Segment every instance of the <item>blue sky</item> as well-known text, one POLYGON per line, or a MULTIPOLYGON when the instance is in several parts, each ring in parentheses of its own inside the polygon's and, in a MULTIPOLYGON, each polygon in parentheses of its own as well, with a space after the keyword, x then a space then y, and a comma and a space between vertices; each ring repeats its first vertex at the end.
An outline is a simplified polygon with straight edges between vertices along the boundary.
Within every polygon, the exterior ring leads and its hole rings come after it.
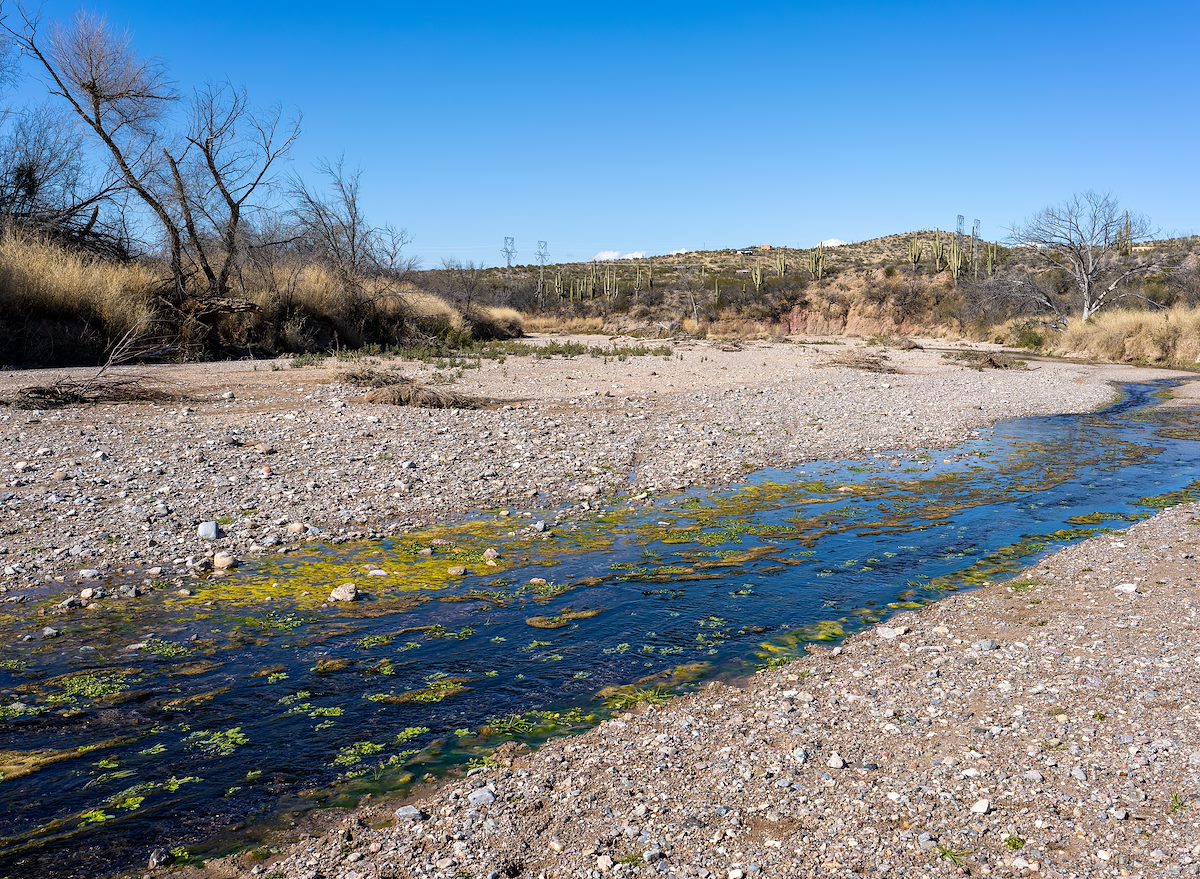
MULTIPOLYGON (((603 250, 651 252, 765 243, 807 246, 826 238, 854 240, 915 228, 952 227, 958 213, 981 220, 984 236, 995 237, 1036 209, 1083 189, 1109 190, 1168 233, 1200 231, 1200 176, 1197 172, 1200 3, 764 3, 438 3, 108 0, 86 6, 132 32, 137 50, 165 61, 181 87, 224 78, 248 87, 254 101, 302 111, 304 132, 292 162, 300 172, 339 153, 363 169, 370 216, 408 228, 412 252, 432 267, 448 256, 496 263, 505 234, 515 236, 519 262, 532 261, 537 239, 546 239, 553 260, 586 259, 603 250)), ((43 15, 71 14, 70 0, 50 0, 43 15)))

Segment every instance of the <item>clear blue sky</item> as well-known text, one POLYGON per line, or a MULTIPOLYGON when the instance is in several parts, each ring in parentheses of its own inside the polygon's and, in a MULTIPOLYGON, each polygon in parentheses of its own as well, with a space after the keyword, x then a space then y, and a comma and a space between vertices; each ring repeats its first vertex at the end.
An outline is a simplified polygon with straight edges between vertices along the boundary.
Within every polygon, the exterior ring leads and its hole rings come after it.
MULTIPOLYGON (((1200 230, 1200 60, 1200 3, 1079 2, 627 3, 456 3, 107 0, 87 5, 132 32, 138 50, 166 61, 180 87, 227 78, 248 87, 254 100, 302 110, 304 133, 293 160, 299 171, 338 153, 363 168, 370 214, 409 229, 413 252, 429 267, 449 256, 497 263, 504 235, 515 235, 519 262, 532 261, 537 239, 546 239, 553 260, 586 259, 603 250, 660 252, 767 242, 807 246, 827 237, 854 240, 915 228, 952 227, 957 213, 980 218, 984 235, 993 238, 1034 210, 1083 189, 1109 190, 1168 233, 1200 230)), ((48 0, 44 15, 70 14, 71 0, 48 0)))

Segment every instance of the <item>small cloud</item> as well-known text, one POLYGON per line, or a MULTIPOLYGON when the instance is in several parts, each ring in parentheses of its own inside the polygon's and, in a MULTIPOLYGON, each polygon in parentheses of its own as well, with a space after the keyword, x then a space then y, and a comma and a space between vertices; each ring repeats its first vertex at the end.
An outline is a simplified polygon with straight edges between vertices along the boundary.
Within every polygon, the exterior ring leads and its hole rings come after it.
POLYGON ((645 258, 645 251, 639 251, 624 253, 614 250, 606 250, 597 253, 593 258, 593 261, 599 261, 632 260, 645 258))
POLYGON ((687 254, 693 252, 687 249, 678 249, 668 252, 670 256, 687 254))
POLYGON ((848 242, 834 238, 826 239, 820 242, 820 245, 826 247, 838 247, 843 246, 848 242))

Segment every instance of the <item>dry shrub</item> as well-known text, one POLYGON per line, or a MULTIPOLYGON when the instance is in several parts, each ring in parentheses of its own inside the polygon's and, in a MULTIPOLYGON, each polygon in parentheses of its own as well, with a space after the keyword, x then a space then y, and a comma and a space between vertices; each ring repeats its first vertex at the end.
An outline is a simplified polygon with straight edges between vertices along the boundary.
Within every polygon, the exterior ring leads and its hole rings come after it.
POLYGON ((470 329, 472 338, 483 341, 518 338, 524 335, 524 318, 520 312, 512 308, 491 306, 472 306, 462 317, 470 329))
POLYGON ((354 385, 362 387, 379 388, 407 381, 405 377, 401 376, 394 372, 390 372, 363 365, 354 367, 341 375, 341 381, 354 385))
POLYGON ((882 374, 893 374, 898 371, 883 354, 859 349, 848 349, 837 353, 827 360, 816 365, 820 367, 841 367, 882 374))
POLYGON ((1179 366, 1193 368, 1200 362, 1200 308, 1179 306, 1168 310, 1113 310, 1100 313, 1087 322, 1073 321, 1062 334, 1055 348, 1057 352, 1117 362, 1142 363, 1157 366, 1179 366))
POLYGON ((987 369, 1014 370, 1022 370, 1029 369, 1027 361, 1013 356, 991 352, 967 349, 945 353, 943 357, 948 360, 980 371, 987 369))
POLYGON ((483 409, 498 402, 446 389, 422 385, 409 378, 397 376, 395 381, 375 389, 362 398, 362 402, 436 409, 483 409))

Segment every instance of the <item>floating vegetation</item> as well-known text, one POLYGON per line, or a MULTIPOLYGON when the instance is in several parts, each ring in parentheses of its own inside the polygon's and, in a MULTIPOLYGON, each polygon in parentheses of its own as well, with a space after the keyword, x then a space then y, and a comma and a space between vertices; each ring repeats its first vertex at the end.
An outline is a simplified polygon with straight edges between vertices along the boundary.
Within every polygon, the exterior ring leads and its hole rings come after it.
POLYGON ((361 741, 341 748, 332 762, 333 766, 349 766, 357 764, 367 757, 381 752, 385 749, 383 745, 367 741, 361 741))
POLYGON ((211 756, 228 756, 234 753, 238 748, 247 744, 249 740, 241 731, 240 727, 234 727, 224 731, 200 731, 194 732, 185 739, 185 743, 189 748, 203 752, 211 756))

